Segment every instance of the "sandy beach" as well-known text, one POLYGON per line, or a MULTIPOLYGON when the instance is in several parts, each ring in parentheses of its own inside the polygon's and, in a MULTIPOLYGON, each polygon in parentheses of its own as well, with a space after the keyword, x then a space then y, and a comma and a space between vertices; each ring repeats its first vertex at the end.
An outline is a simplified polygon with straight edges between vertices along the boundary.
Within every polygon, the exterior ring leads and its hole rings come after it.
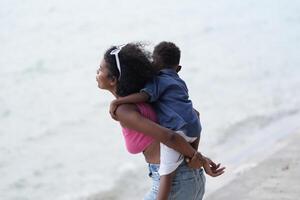
MULTIPOLYGON (((207 183, 206 187, 209 187, 203 200, 225 200, 230 199, 253 200, 296 200, 300 195, 299 185, 300 181, 300 153, 299 155, 300 148, 299 144, 300 138, 300 131, 297 131, 284 138, 283 138, 274 143, 272 147, 274 151, 266 155, 262 161, 261 157, 263 152, 256 154, 258 163, 252 167, 248 167, 246 170, 228 169, 226 171, 228 177, 217 178, 217 179, 206 177, 214 181, 212 181, 207 183), (211 187, 219 187, 219 189, 215 190, 211 187), (224 184, 221 188, 218 184, 224 184), (226 181, 229 179, 233 179, 230 181, 226 181)), ((114 187, 116 189, 92 195, 86 200, 98 200, 105 199, 110 200, 121 199, 128 200, 126 199, 137 200, 141 199, 148 190, 151 184, 150 179, 147 179, 147 173, 146 168, 140 168, 138 173, 131 172, 126 175, 132 177, 136 180, 126 179, 125 183, 126 187, 124 187, 124 182, 123 178, 120 178, 119 184, 114 187), (141 183, 136 186, 135 182, 141 183)))
POLYGON ((300 148, 299 144, 300 138, 300 132, 298 132, 279 142, 284 144, 284 146, 256 166, 241 174, 231 182, 207 197, 206 200, 238 199, 248 200, 252 199, 259 200, 292 200, 299 199, 300 193, 299 187, 300 179, 300 148))

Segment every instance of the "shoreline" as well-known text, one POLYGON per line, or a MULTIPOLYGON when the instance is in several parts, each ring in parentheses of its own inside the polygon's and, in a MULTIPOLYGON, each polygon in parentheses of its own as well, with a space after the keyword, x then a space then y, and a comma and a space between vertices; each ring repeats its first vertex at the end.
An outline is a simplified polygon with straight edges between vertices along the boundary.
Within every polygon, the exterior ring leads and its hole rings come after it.
MULTIPOLYGON (((300 115, 296 114, 279 120, 250 134, 244 135, 239 135, 232 137, 224 144, 214 149, 214 154, 219 156, 216 160, 225 162, 221 163, 226 167, 225 174, 219 177, 213 178, 206 175, 206 191, 203 200, 235 199, 237 195, 244 195, 252 192, 256 186, 260 185, 271 177, 279 181, 283 178, 285 184, 289 183, 286 177, 274 177, 272 173, 276 172, 280 169, 284 169, 291 170, 290 165, 286 166, 281 166, 279 160, 284 160, 285 152, 289 152, 289 158, 282 163, 290 163, 294 160, 300 159, 296 154, 300 149, 292 150, 290 146, 296 146, 297 142, 300 138, 300 127, 296 125, 300 115), (256 173, 253 178, 253 169, 256 173), (270 170, 269 166, 275 167, 270 170), (241 141, 248 141, 242 144, 241 141), (279 157, 277 155, 281 153, 279 157)), ((115 184, 111 189, 94 193, 78 199, 91 200, 97 200, 104 199, 111 200, 124 199, 137 200, 142 198, 151 187, 151 180, 147 175, 148 173, 146 165, 140 165, 135 168, 131 168, 124 171, 125 173, 119 177, 115 184)), ((264 192, 265 191, 256 191, 257 195, 264 192)), ((281 185, 278 185, 276 189, 280 190, 281 185)), ((264 187, 271 188, 270 184, 264 187)), ((295 166, 300 168, 299 163, 295 166)), ((238 199, 248 199, 243 197, 238 199)), ((269 194, 264 195, 268 196, 269 194)))
POLYGON ((237 199, 249 200, 252 199, 260 200, 267 199, 277 200, 288 199, 297 199, 300 195, 299 185, 300 181, 300 159, 300 148, 299 144, 300 138, 300 131, 298 131, 285 138, 276 144, 282 146, 255 166, 249 168, 243 172, 237 174, 235 178, 220 188, 210 194, 207 195, 206 200, 237 199))

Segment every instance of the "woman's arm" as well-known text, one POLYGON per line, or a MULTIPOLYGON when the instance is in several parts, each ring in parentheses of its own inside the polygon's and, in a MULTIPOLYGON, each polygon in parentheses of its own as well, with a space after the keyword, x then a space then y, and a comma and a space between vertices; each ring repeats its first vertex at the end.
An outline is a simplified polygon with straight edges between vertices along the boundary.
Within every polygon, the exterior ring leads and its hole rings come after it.
POLYGON ((213 177, 219 176, 224 173, 224 167, 220 168, 220 164, 216 165, 213 161, 201 155, 201 153, 194 149, 183 137, 171 130, 163 127, 156 123, 142 116, 137 109, 135 105, 131 104, 122 104, 116 109, 116 114, 122 126, 131 129, 135 130, 144 134, 150 136, 156 140, 179 152, 188 158, 192 159, 194 168, 199 168, 203 166, 207 174, 213 177))
MULTIPOLYGON (((182 154, 187 157, 192 158, 196 150, 186 141, 183 137, 169 129, 165 128, 154 122, 142 116, 138 111, 134 105, 122 104, 116 110, 116 115, 122 126, 131 129, 135 130, 149 136, 162 143, 163 143, 169 147, 174 149, 182 154)), ((204 160, 199 159, 199 161, 204 162, 204 160)))

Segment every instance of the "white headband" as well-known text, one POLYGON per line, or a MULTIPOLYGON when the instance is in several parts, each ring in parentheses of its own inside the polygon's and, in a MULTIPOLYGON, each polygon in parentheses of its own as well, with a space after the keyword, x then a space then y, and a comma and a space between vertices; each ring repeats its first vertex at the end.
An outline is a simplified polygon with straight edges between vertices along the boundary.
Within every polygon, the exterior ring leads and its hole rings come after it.
POLYGON ((110 55, 115 55, 115 56, 117 67, 119 71, 119 75, 118 79, 120 79, 121 75, 121 68, 119 59, 118 54, 125 45, 126 47, 126 44, 122 45, 116 47, 118 48, 112 50, 110 53, 110 55))

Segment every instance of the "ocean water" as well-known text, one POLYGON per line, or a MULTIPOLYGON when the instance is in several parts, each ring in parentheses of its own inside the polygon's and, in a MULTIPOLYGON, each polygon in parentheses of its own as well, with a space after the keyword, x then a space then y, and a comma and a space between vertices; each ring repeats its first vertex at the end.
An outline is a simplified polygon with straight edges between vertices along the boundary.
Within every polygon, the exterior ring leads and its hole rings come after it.
POLYGON ((179 75, 187 82, 190 95, 196 109, 200 110, 203 127, 200 149, 211 157, 223 163, 228 167, 227 178, 208 179, 207 192, 212 192, 224 182, 233 177, 235 172, 256 164, 259 160, 252 158, 267 152, 271 152, 276 142, 300 129, 300 57, 300 5, 299 1, 249 0, 188 1, 180 2, 155 0, 151 2, 111 0, 64 1, 2 0, 0 4, 0 200, 26 200, 125 199, 141 199, 150 185, 142 155, 130 155, 126 151, 118 123, 110 119, 108 112, 109 102, 114 98, 109 93, 98 89, 94 78, 103 53, 111 45, 135 41, 144 41, 149 44, 149 49, 159 42, 165 40, 175 42, 182 50, 181 64, 183 68, 179 75))

